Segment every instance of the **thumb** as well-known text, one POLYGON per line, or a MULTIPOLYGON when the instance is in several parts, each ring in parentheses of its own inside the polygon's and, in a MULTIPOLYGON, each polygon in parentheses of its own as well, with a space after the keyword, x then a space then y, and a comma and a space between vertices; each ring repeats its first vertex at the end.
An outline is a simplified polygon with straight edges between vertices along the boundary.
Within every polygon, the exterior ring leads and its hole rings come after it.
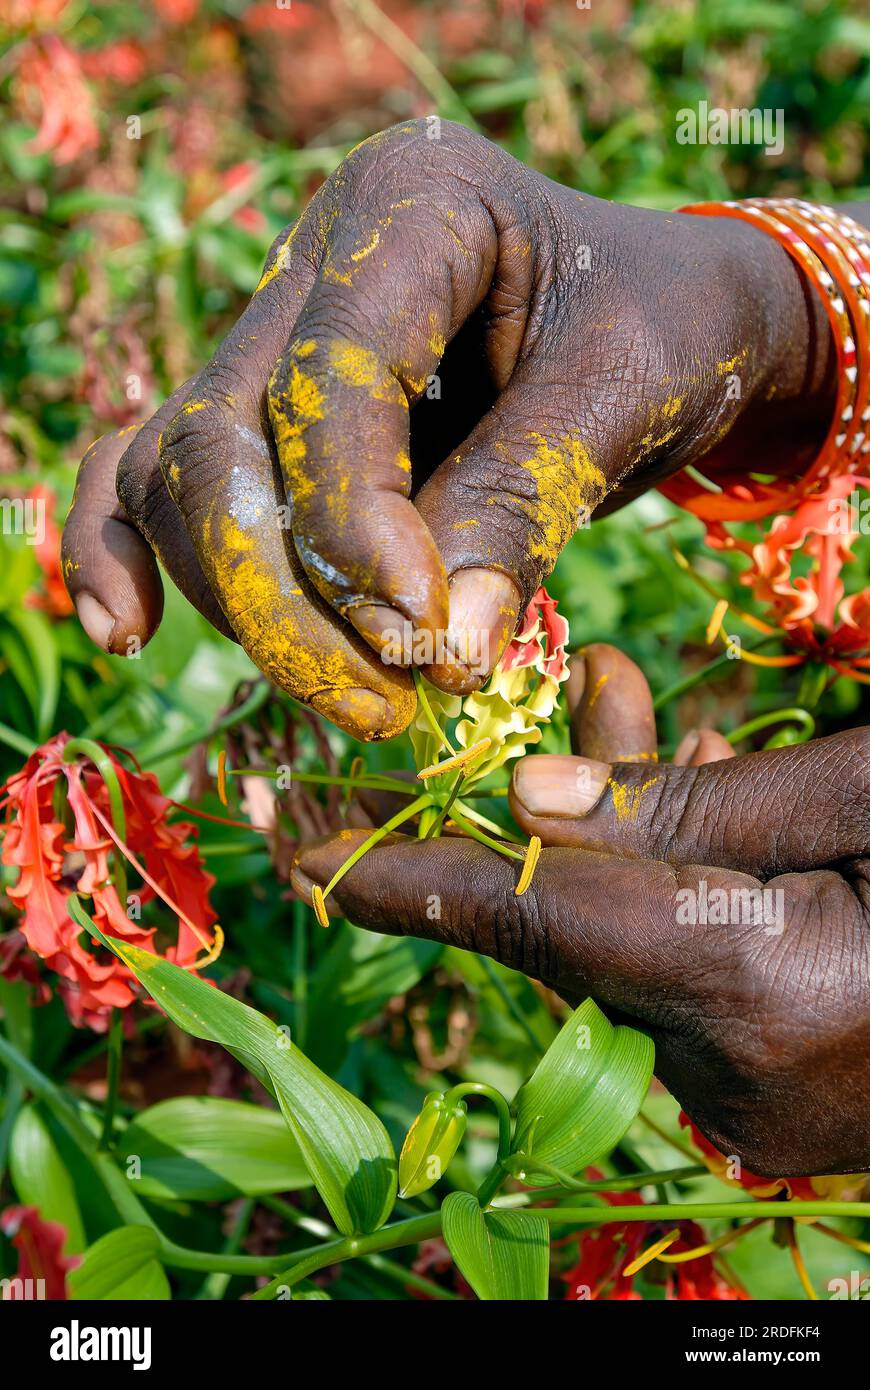
POLYGON ((802 745, 764 751, 700 766, 640 765, 554 755, 527 756, 516 767, 510 791, 511 810, 520 827, 549 845, 572 846, 630 857, 660 859, 674 865, 713 864, 766 878, 780 873, 818 868, 867 853, 870 733, 865 727, 802 745))

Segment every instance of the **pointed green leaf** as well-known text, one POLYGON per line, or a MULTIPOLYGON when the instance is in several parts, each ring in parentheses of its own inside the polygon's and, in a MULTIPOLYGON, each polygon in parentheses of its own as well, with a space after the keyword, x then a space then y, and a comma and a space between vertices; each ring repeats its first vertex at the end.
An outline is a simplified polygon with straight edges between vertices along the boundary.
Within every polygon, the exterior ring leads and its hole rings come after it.
MULTIPOLYGON (((516 1098, 517 1121, 512 1150, 555 1165, 573 1176, 610 1151, 624 1135, 640 1109, 649 1087, 654 1061, 654 1047, 648 1036, 626 1026, 613 1026, 592 1000, 586 1000, 569 1018, 516 1098)), ((545 1173, 535 1174, 533 1162, 525 1168, 526 1181, 547 1181, 545 1173)))
POLYGON ((78 1203, 70 1176, 44 1120, 34 1105, 26 1105, 19 1114, 12 1133, 9 1157, 12 1182, 19 1200, 24 1205, 37 1206, 42 1220, 59 1223, 67 1232, 63 1249, 66 1254, 80 1253, 85 1249, 86 1241, 78 1203))
POLYGON ((67 1276, 70 1297, 75 1300, 118 1300, 127 1301, 168 1300, 171 1295, 167 1277, 157 1258, 159 1248, 158 1237, 152 1228, 144 1226, 127 1226, 108 1233, 88 1248, 81 1264, 67 1276))
POLYGON ((253 1009, 162 958, 101 933, 74 897, 70 899, 71 914, 112 949, 174 1022, 192 1036, 222 1044, 242 1061, 274 1093, 314 1183, 340 1232, 347 1235, 373 1232, 387 1220, 396 1197, 397 1163, 391 1141, 381 1121, 363 1103, 318 1069, 292 1042, 287 1032, 253 1009))
POLYGON ((547 1220, 534 1212, 511 1210, 483 1210, 474 1196, 467 1193, 452 1193, 442 1205, 442 1228, 445 1241, 456 1264, 479 1298, 486 1301, 501 1300, 546 1301, 548 1292, 549 1256, 549 1230, 547 1220))
POLYGON ((188 1200, 224 1200, 241 1194, 251 1196, 289 1191, 310 1186, 312 1180, 299 1148, 280 1113, 256 1105, 209 1096, 182 1096, 159 1103, 138 1114, 121 1137, 118 1155, 121 1166, 126 1168, 139 1196, 188 1200))

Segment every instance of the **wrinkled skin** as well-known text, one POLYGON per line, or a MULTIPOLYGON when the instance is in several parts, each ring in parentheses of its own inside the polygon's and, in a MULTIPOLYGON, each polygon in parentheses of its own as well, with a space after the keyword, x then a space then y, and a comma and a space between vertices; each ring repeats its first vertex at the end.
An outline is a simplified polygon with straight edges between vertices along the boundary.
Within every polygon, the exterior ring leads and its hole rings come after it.
MULTIPOLYGON (((683 765, 656 765, 651 698, 639 669, 612 647, 594 646, 573 666, 574 747, 595 757, 528 756, 517 765, 510 791, 511 810, 524 832, 541 836, 544 846, 530 889, 515 898, 516 864, 471 841, 454 837, 423 843, 397 836, 369 851, 332 893, 335 911, 372 930, 430 937, 486 954, 534 977, 575 1003, 591 992, 614 1016, 647 1030, 656 1042, 656 1072, 716 1147, 764 1176, 800 1176, 870 1168, 870 1080, 865 1062, 870 1039, 870 729, 856 730, 812 743, 735 758, 724 738, 709 729, 689 735, 676 754, 683 765), (761 885, 782 895, 784 930, 779 934, 759 925, 679 925, 677 892, 701 883, 728 889, 761 885), (432 893, 440 898, 441 918, 432 921, 426 907, 432 893)), ((367 832, 362 830, 306 848, 298 860, 293 883, 307 897, 314 882, 324 885, 367 832)))
POLYGON ((526 603, 580 522, 635 495, 656 479, 717 449, 740 459, 750 437, 755 457, 813 444, 827 420, 832 357, 825 321, 786 254, 767 236, 734 220, 662 214, 603 202, 550 182, 474 133, 446 122, 435 141, 422 120, 396 127, 360 145, 326 182, 296 225, 277 238, 257 293, 210 363, 138 431, 104 438, 87 454, 64 540, 65 575, 86 628, 108 650, 123 653, 131 636, 145 644, 159 621, 163 599, 151 549, 175 583, 221 631, 236 636, 263 672, 359 738, 388 737, 408 726, 416 701, 407 671, 378 659, 386 637, 406 623, 433 640, 422 661, 435 683, 464 693, 486 680, 526 603), (470 671, 463 635, 473 629, 489 660, 470 671), (739 400, 724 389, 734 372, 741 378, 739 400))
MULTIPOLYGON (((150 638, 163 612, 156 557, 185 595, 279 685, 361 739, 390 737, 407 727, 416 706, 409 672, 382 659, 384 643, 403 621, 435 643, 419 658, 436 684, 463 693, 485 681, 525 604, 580 521, 627 501, 677 468, 711 458, 747 468, 813 453, 831 417, 835 360, 823 312, 785 252, 759 230, 731 220, 656 213, 602 202, 544 179, 477 135, 444 121, 440 140, 429 140, 426 122, 410 122, 374 137, 352 153, 270 251, 260 289, 211 362, 139 429, 105 437, 86 454, 64 539, 64 574, 85 628, 103 648, 120 654, 150 638), (465 634, 488 638, 488 664, 469 670, 465 634), (724 387, 737 374, 739 399, 724 387)), ((519 823, 547 844, 530 891, 514 898, 515 866, 475 843, 394 841, 380 846, 349 873, 335 894, 342 911, 372 929, 431 935, 492 954, 576 999, 588 992, 656 1038, 659 1073, 712 1140, 761 1173, 799 1175, 870 1167, 870 1085, 861 1061, 868 1042, 867 731, 708 766, 728 750, 707 730, 680 768, 650 767, 654 728, 643 676, 610 649, 596 649, 572 683, 580 750, 594 760, 583 786, 603 788, 599 805, 578 814, 576 767, 552 766, 546 813, 527 804, 538 758, 525 759, 515 774, 510 804, 519 823), (678 927, 674 897, 681 886, 747 884, 748 873, 785 892, 787 929, 778 937, 756 927, 678 927), (613 663, 611 677, 591 706, 590 662, 613 663), (430 892, 441 896, 442 920, 430 923, 424 908, 430 892)), ((327 881, 348 850, 344 840, 307 850, 296 873, 301 891, 327 881)))

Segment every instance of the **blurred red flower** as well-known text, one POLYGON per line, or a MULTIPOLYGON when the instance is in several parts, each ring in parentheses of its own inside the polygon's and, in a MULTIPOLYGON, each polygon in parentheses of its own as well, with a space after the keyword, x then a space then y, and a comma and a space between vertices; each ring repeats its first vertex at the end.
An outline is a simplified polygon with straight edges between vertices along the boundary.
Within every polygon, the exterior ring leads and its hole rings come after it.
POLYGON ((123 84, 133 84, 140 80, 146 71, 146 57, 141 47, 133 40, 122 39, 108 44, 101 48, 81 53, 81 68, 88 78, 99 80, 101 79, 123 84))
MULTIPOLYGON (((258 166, 254 161, 244 161, 234 165, 223 173, 221 180, 224 193, 230 193, 243 186, 255 172, 258 166)), ((233 222, 254 234, 264 234, 266 227, 266 220, 262 212, 251 206, 244 206, 234 211, 233 222)))
POLYGON ((16 90, 24 112, 39 121, 39 130, 28 148, 34 153, 50 152, 57 165, 71 162, 98 144, 98 136, 91 91, 83 73, 79 53, 56 35, 46 34, 31 39, 23 46, 16 74, 16 90))
POLYGON ((42 573, 42 592, 33 592, 26 595, 25 602, 28 607, 41 609, 53 617, 60 618, 70 615, 73 611, 73 604, 66 589, 61 570, 61 533, 56 521, 56 499, 52 490, 40 484, 31 489, 28 496, 42 511, 43 522, 40 539, 33 546, 34 554, 42 573))
POLYGON ((6 1285, 2 1296, 5 1301, 17 1301, 37 1297, 50 1301, 62 1301, 67 1299, 66 1274, 80 1263, 80 1256, 63 1256, 63 1248, 67 1234, 63 1226, 57 1223, 43 1220, 36 1206, 10 1206, 0 1214, 0 1229, 20 1255, 17 1272, 6 1285), (34 1292, 27 1289, 25 1281, 35 1281, 37 1288, 34 1292), (43 1281, 40 1289, 37 1281, 43 1281))
POLYGON ((168 23, 176 25, 190 22, 197 14, 199 10, 199 0, 154 0, 154 7, 160 17, 168 23))
MULTIPOLYGON (((653 1222, 633 1221, 609 1224, 568 1239, 578 1239, 580 1255, 578 1263, 561 1276, 568 1287, 567 1300, 640 1301, 643 1295, 633 1287, 635 1275, 625 1272, 648 1243, 664 1233, 664 1228, 653 1222)), ((660 1267, 665 1269, 665 1298, 677 1301, 726 1301, 745 1300, 749 1295, 721 1275, 708 1252, 692 1260, 660 1267)), ((680 1234, 665 1250, 668 1255, 694 1250, 706 1243, 704 1231, 692 1220, 670 1223, 680 1234)), ((635 1192, 601 1194, 611 1206, 644 1205, 642 1198, 635 1192)), ((601 1174, 591 1168, 587 1173, 590 1178, 600 1179, 601 1174)))
POLYGON ((60 977, 59 990, 72 1023, 105 1032, 112 1007, 127 1007, 135 1000, 131 975, 118 959, 102 949, 88 950, 66 906, 71 892, 91 899, 93 918, 102 929, 142 949, 157 953, 155 930, 138 924, 141 905, 160 898, 177 919, 177 942, 164 951, 165 958, 190 969, 201 949, 211 950, 217 938, 209 893, 215 880, 203 867, 189 823, 167 821, 174 804, 161 793, 154 774, 130 771, 111 751, 105 748, 120 789, 126 826, 123 837, 114 826, 108 787, 92 762, 82 755, 63 761, 69 736, 64 732, 36 750, 2 790, 6 824, 0 861, 20 870, 17 882, 6 891, 23 915, 21 929, 31 951, 60 977), (111 872, 109 856, 112 851, 132 865, 141 880, 132 896, 122 904, 111 872))

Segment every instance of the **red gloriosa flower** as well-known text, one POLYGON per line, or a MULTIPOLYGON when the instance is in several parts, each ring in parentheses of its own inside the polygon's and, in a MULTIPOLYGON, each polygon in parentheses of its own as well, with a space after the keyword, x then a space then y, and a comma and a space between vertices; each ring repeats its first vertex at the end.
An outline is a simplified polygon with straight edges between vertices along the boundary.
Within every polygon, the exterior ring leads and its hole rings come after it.
MULTIPOLYGON (((19 1254, 19 1262, 14 1281, 43 1281, 44 1286, 38 1295, 49 1301, 67 1300, 66 1274, 79 1264, 80 1256, 63 1256, 63 1247, 67 1237, 66 1229, 58 1223, 43 1220, 36 1206, 13 1206, 5 1209, 0 1216, 0 1229, 19 1254)), ((19 1293, 22 1299, 29 1297, 26 1287, 18 1288, 11 1280, 3 1297, 15 1302, 19 1293)))
POLYGON ((66 906, 72 892, 91 899, 91 915, 102 930, 156 954, 155 928, 139 924, 140 905, 159 897, 177 920, 177 940, 164 952, 165 958, 190 969, 200 951, 214 946, 216 917, 208 897, 215 880, 204 868, 193 838, 196 828, 185 822, 170 824, 167 816, 175 804, 161 794, 155 775, 131 770, 109 749, 104 749, 119 783, 126 826, 122 837, 113 824, 110 797, 104 780, 91 761, 83 756, 63 761, 69 735, 61 733, 33 753, 19 773, 11 776, 3 789, 6 820, 1 862, 19 869, 18 881, 6 891, 22 912, 21 930, 31 951, 61 978, 59 989, 72 1023, 105 1032, 112 1007, 127 1007, 135 999, 131 975, 119 960, 101 948, 88 949, 66 906), (127 859, 141 880, 126 903, 121 902, 110 868, 110 852, 127 859))

